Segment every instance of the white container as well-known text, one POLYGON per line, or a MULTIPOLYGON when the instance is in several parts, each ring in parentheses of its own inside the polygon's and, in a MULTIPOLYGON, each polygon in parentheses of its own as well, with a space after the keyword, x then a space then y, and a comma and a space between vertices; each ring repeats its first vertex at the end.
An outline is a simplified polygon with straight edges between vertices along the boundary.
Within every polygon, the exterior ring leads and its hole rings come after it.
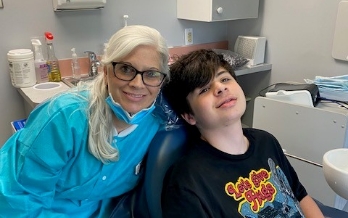
POLYGON ((31 87, 32 86, 36 84, 36 78, 33 52, 29 49, 14 49, 16 50, 11 50, 7 53, 9 66, 12 85, 17 88, 31 87))

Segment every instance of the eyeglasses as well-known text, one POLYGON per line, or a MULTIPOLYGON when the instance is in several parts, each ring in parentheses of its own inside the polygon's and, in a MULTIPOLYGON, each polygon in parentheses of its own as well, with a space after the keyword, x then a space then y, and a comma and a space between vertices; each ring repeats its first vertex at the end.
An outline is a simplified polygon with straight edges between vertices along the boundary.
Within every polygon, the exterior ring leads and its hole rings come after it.
POLYGON ((164 80, 166 76, 167 75, 163 73, 156 70, 153 70, 139 71, 132 66, 128 64, 121 62, 112 62, 114 76, 119 79, 125 81, 132 81, 139 73, 142 77, 142 80, 145 85, 153 87, 157 87, 161 85, 164 80))

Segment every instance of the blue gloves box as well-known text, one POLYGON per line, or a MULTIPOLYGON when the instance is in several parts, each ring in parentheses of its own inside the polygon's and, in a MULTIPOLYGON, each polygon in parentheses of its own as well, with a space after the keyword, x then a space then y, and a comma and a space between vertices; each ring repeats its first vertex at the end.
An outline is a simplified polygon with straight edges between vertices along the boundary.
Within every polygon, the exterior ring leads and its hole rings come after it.
POLYGON ((13 133, 17 132, 19 130, 25 126, 26 120, 27 119, 19 119, 21 120, 16 120, 11 122, 11 125, 13 133))

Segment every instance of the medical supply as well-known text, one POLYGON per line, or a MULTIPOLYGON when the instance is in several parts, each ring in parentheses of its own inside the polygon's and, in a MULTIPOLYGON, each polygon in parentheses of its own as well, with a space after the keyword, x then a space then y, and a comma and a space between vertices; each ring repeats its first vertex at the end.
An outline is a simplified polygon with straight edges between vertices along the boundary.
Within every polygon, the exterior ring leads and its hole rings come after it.
POLYGON ((60 82, 61 80, 61 74, 60 72, 58 60, 55 55, 53 43, 53 34, 49 32, 45 32, 46 41, 47 45, 48 53, 47 63, 49 68, 49 81, 52 82, 60 82))
POLYGON ((36 79, 34 61, 34 56, 32 50, 28 49, 17 49, 13 50, 10 50, 7 54, 11 80, 13 86, 17 88, 31 87, 32 86, 36 84, 36 79))
POLYGON ((48 68, 47 61, 43 58, 42 49, 42 44, 40 40, 35 38, 31 40, 34 50, 34 57, 35 55, 34 61, 36 77, 36 82, 39 83, 47 82, 49 81, 48 76, 48 68))
POLYGON ((325 77, 321 76, 317 76, 313 79, 315 80, 305 79, 306 84, 307 83, 311 83, 315 84, 319 87, 319 91, 321 98, 326 98, 324 99, 339 101, 348 102, 348 75, 343 75, 341 76, 325 77))
POLYGON ((319 91, 318 87, 314 84, 300 84, 280 83, 276 83, 273 88, 269 90, 268 91, 265 95, 267 97, 284 101, 288 101, 290 103, 300 104, 303 105, 313 107, 318 103, 319 99, 319 91))
POLYGON ((71 63, 72 71, 72 77, 77 80, 80 80, 81 78, 80 66, 78 60, 78 59, 75 48, 73 48, 71 49, 72 53, 72 59, 71 63))
POLYGON ((340 76, 328 77, 316 76, 314 80, 306 79, 305 80, 306 83, 311 84, 316 84, 318 87, 321 98, 332 100, 347 102, 348 102, 348 75, 344 75, 340 76))
POLYGON ((25 124, 27 120, 28 119, 19 119, 21 120, 16 120, 11 122, 12 132, 14 133, 18 131, 23 128, 24 128, 25 124))

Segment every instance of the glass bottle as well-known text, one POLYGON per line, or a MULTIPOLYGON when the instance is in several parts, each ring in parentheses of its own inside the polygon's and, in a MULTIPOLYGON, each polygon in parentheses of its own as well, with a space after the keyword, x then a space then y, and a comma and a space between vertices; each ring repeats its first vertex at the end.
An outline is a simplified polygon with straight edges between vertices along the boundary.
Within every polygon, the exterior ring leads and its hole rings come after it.
POLYGON ((47 63, 49 70, 49 81, 52 82, 60 82, 61 80, 61 74, 60 72, 58 60, 55 55, 53 43, 53 35, 49 32, 45 32, 46 41, 47 45, 47 63))

